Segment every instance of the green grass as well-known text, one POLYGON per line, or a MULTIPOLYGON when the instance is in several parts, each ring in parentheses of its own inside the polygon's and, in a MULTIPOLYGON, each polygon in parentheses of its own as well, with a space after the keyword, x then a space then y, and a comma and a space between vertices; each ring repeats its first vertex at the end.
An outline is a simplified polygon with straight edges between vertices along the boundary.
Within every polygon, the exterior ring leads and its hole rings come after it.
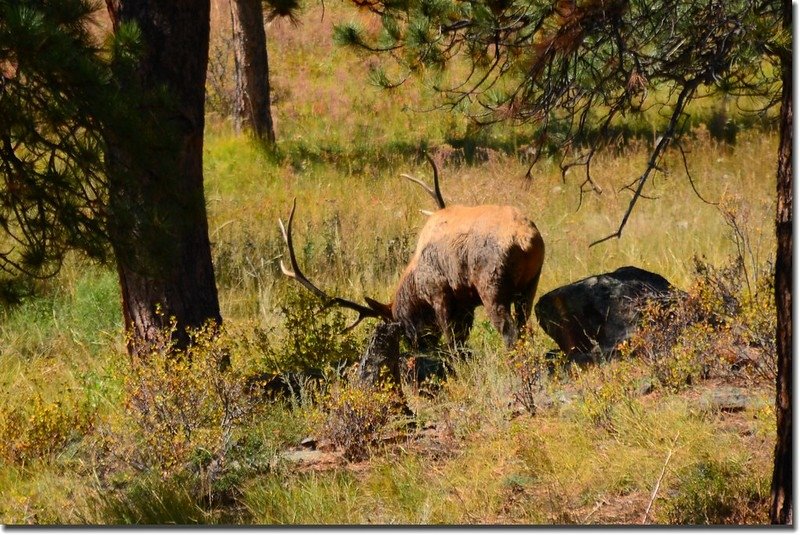
MULTIPOLYGON (((228 138, 211 138, 207 171, 211 227, 225 317, 255 317, 269 326, 275 290, 290 282, 278 277, 278 260, 284 252, 276 221, 287 216, 293 198, 297 198, 295 240, 305 272, 322 286, 353 297, 365 294, 387 301, 413 247, 415 237, 425 220, 418 210, 431 208, 429 199, 416 186, 399 178, 401 171, 429 177, 428 168, 412 161, 365 174, 345 174, 321 164, 302 171, 292 171, 273 163, 253 171, 245 159, 239 173, 219 173, 230 165, 228 152, 212 152, 217 143, 228 144, 228 138), (241 188, 232 186, 234 176, 241 180, 241 188)), ((545 239, 546 257, 539 292, 543 293, 573 280, 632 264, 660 273, 676 285, 686 287, 692 275, 692 256, 698 256, 713 264, 722 264, 736 249, 732 229, 727 226, 719 208, 697 199, 675 153, 668 161, 669 177, 658 176, 647 193, 658 200, 641 199, 621 238, 590 248, 588 244, 615 231, 631 197, 620 189, 635 178, 645 164, 645 146, 633 147, 620 154, 600 154, 596 159, 593 176, 603 190, 603 195, 587 194, 578 210, 580 178, 574 169, 563 183, 556 165, 545 163, 529 183, 523 177, 527 167, 513 156, 497 155, 493 160, 474 167, 442 165, 442 189, 449 204, 510 203, 521 207, 537 224, 545 239)), ((733 211, 749 234, 754 253, 762 262, 770 258, 774 249, 773 222, 774 198, 774 137, 755 132, 743 137, 734 150, 704 140, 690 146, 689 163, 697 189, 707 198, 733 211)))
MULTIPOLYGON (((193 473, 162 478, 149 467, 135 466, 123 453, 134 448, 132 417, 117 279, 114 270, 72 256, 56 279, 33 285, 34 294, 0 310, 0 429, 15 429, 14 438, 49 437, 23 457, 0 450, 0 521, 4 523, 222 523, 289 524, 640 523, 662 469, 665 474, 648 520, 657 523, 764 523, 774 434, 773 384, 763 379, 746 385, 764 404, 739 414, 711 413, 698 404, 704 384, 641 395, 631 388, 650 373, 643 363, 614 363, 585 370, 566 370, 543 385, 543 393, 560 402, 540 406, 535 415, 520 414, 513 402, 520 380, 499 336, 480 310, 470 339, 471 359, 454 364, 455 373, 426 396, 406 387, 419 431, 375 447, 369 460, 357 463, 333 462, 334 468, 301 469, 280 459, 280 452, 319 432, 321 415, 315 386, 305 385, 300 400, 260 406, 255 416, 236 424, 213 487, 203 480, 210 451, 192 450, 193 473)), ((431 201, 418 187, 398 177, 401 172, 430 178, 422 148, 441 158, 442 189, 448 204, 516 204, 538 224, 547 249, 539 295, 577 279, 630 264, 658 272, 683 289, 693 283, 693 256, 720 267, 738 252, 733 233, 720 208, 730 211, 748 239, 745 256, 751 266, 763 266, 773 255, 776 134, 764 129, 741 130, 733 147, 714 140, 700 124, 686 145, 688 165, 698 191, 720 206, 705 204, 695 195, 678 152, 670 152, 646 193, 657 200, 641 200, 621 238, 590 248, 589 243, 616 230, 631 194, 623 188, 642 173, 651 141, 648 137, 597 153, 591 173, 604 193, 579 196, 583 170, 573 168, 562 181, 557 158, 544 157, 526 181, 526 132, 500 128, 476 134, 462 118, 440 111, 423 113, 433 102, 431 93, 410 84, 388 95, 365 85, 368 61, 331 46, 332 22, 364 16, 340 5, 327 6, 324 21, 318 6, 308 9, 299 28, 277 20, 268 28, 278 146, 273 152, 236 133, 210 109, 204 157, 210 235, 223 317, 236 342, 233 365, 253 374, 268 371, 270 363, 301 353, 305 361, 324 362, 332 356, 354 358, 371 330, 367 321, 348 339, 335 337, 337 322, 298 305, 295 284, 281 275, 278 263, 285 253, 277 224, 296 198, 295 243, 303 270, 324 289, 356 300, 364 294, 388 301, 413 248, 431 201), (287 310, 297 314, 294 330, 287 333, 287 310)), ((541 355, 556 345, 536 326, 528 351, 541 355)), ((629 131, 651 132, 657 119, 638 116, 629 131)), ((718 102, 706 98, 695 109, 701 118, 712 118, 718 102)), ((215 14, 215 40, 228 12, 215 14)))
POLYGON ((693 415, 682 399, 671 398, 632 414, 622 415, 614 434, 583 419, 551 413, 538 417, 518 417, 500 427, 482 427, 447 448, 445 440, 436 453, 418 450, 411 444, 374 458, 368 470, 314 472, 295 475, 278 474, 257 479, 245 490, 244 501, 255 523, 326 524, 372 523, 377 524, 446 524, 505 523, 538 524, 567 523, 640 523, 669 451, 673 452, 648 522, 691 523, 719 522, 762 523, 766 520, 764 476, 769 471, 770 455, 742 451, 736 431, 722 427, 711 417, 693 415))

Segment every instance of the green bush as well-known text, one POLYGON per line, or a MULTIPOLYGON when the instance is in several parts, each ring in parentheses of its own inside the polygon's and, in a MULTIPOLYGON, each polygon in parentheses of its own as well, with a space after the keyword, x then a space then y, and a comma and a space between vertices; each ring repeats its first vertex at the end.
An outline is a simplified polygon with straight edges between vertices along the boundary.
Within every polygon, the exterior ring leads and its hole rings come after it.
POLYGON ((765 477, 760 478, 750 475, 741 462, 735 461, 724 462, 712 459, 702 459, 679 471, 674 489, 663 501, 659 521, 671 524, 696 525, 745 524, 762 524, 768 522, 769 485, 765 477))
POLYGON ((354 331, 345 331, 347 324, 344 314, 338 309, 324 306, 322 302, 309 295, 307 291, 291 287, 286 291, 278 307, 283 321, 284 336, 275 343, 269 341, 275 338, 273 333, 261 331, 259 336, 262 353, 262 366, 264 370, 275 373, 316 371, 321 372, 330 368, 339 368, 356 362, 360 355, 361 341, 354 331))

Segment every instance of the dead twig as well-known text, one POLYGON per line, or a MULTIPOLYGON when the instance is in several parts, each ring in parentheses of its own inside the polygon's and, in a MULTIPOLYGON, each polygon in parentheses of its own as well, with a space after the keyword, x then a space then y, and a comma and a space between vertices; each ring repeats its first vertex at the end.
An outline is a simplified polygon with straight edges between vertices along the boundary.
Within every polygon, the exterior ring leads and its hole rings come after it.
POLYGON ((675 445, 679 436, 679 432, 672 440, 672 444, 669 450, 660 474, 655 486, 649 502, 643 516, 641 523, 645 524, 660 487, 660 486, 665 474, 667 466, 673 454, 675 445))
POLYGON ((595 506, 584 518, 582 522, 582 524, 586 524, 590 518, 591 517, 603 506, 608 504, 608 502, 604 499, 600 499, 595 505, 595 506))

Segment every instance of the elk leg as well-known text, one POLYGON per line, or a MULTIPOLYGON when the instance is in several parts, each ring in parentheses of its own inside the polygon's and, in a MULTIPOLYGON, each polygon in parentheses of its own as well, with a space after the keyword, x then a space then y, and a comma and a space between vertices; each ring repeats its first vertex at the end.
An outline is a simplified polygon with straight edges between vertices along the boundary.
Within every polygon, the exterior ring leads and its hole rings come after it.
POLYGON ((474 319, 474 307, 470 306, 455 306, 453 312, 453 339, 457 348, 463 348, 466 344, 474 319))
POLYGON ((455 348, 455 337, 452 330, 453 326, 451 319, 453 315, 452 308, 452 300, 442 296, 434 300, 433 305, 434 312, 437 324, 444 337, 449 348, 455 348))
POLYGON ((502 336, 507 347, 513 346, 517 339, 518 335, 518 330, 511 316, 510 305, 494 303, 488 306, 484 305, 488 316, 494 326, 502 336))
POLYGON ((514 301, 514 310, 517 329, 519 333, 523 332, 530 318, 534 299, 536 293, 541 272, 539 272, 523 291, 517 295, 514 301))
POLYGON ((450 296, 443 296, 435 301, 433 305, 437 323, 441 330, 450 349, 459 352, 460 355, 467 340, 474 320, 474 305, 469 304, 465 304, 457 299, 450 296))

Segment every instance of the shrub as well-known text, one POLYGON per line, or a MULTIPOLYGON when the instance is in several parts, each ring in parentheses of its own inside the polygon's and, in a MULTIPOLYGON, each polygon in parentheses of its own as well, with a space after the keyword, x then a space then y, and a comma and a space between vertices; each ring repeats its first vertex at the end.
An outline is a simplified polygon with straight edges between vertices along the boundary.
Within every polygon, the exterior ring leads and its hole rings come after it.
POLYGON ((535 415, 541 399, 540 395, 548 383, 548 378, 559 370, 564 368, 566 358, 563 353, 545 352, 534 344, 532 337, 524 336, 509 353, 509 364, 516 379, 513 394, 515 400, 531 415, 535 415))
POLYGON ((380 437, 381 433, 391 421, 391 417, 399 405, 396 386, 387 380, 376 386, 360 381, 355 375, 356 369, 352 368, 345 378, 332 384, 321 400, 321 406, 323 413, 322 432, 335 446, 342 448, 345 458, 352 461, 363 460, 369 456, 369 449, 380 437))
POLYGON ((0 443, 0 457, 11 463, 22 463, 59 453, 70 441, 87 434, 94 425, 94 412, 88 400, 67 396, 62 396, 54 400, 45 399, 41 393, 41 389, 37 388, 32 394, 22 394, 22 400, 18 391, 14 397, 10 392, 1 392, 0 395, 6 399, 17 398, 17 405, 3 404, 0 408, 0 433, 4 438, 0 443))
POLYGON ((354 332, 345 330, 347 325, 343 312, 334 308, 326 308, 320 300, 312 298, 303 290, 296 289, 292 286, 286 293, 279 307, 283 319, 284 335, 277 344, 272 344, 268 338, 269 332, 260 331, 260 343, 262 354, 262 366, 264 370, 275 373, 294 372, 322 371, 332 367, 338 367, 351 364, 359 358, 360 340, 354 332))
POLYGON ((767 523, 769 492, 768 482, 765 477, 757 479, 753 476, 748 476, 740 462, 734 461, 723 462, 711 459, 701 459, 679 471, 674 491, 666 498, 660 507, 662 518, 658 520, 671 524, 706 525, 767 523))
POLYGON ((117 444, 123 447, 125 460, 140 471, 155 469, 164 474, 177 474, 192 464, 202 469, 210 469, 222 465, 235 442, 234 432, 258 409, 257 401, 249 395, 246 377, 232 362, 236 357, 236 341, 215 326, 211 324, 190 334, 193 343, 184 351, 177 351, 172 342, 171 333, 174 327, 161 333, 161 344, 146 356, 131 359, 124 381, 125 406, 130 417, 128 432, 132 433, 130 442, 117 444))
POLYGON ((774 381, 775 329, 774 298, 769 275, 763 275, 754 288, 745 283, 744 267, 740 257, 722 268, 715 268, 695 258, 695 281, 686 293, 669 303, 653 302, 643 304, 641 327, 621 349, 623 354, 640 356, 650 367, 663 387, 676 391, 709 376, 756 375, 774 381))

